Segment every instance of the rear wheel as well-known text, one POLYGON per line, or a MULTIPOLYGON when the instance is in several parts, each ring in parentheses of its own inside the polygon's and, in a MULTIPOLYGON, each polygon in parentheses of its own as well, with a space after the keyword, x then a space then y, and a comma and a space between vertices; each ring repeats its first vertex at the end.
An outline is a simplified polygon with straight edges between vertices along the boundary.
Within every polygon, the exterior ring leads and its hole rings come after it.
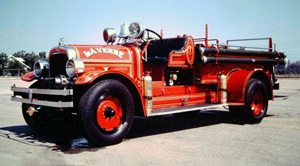
POLYGON ((99 82, 92 86, 81 98, 79 102, 79 109, 84 129, 86 132, 86 138, 92 143, 96 145, 101 146, 115 144, 121 142, 126 135, 129 131, 132 125, 134 117, 134 103, 130 92, 125 85, 118 81, 114 80, 108 79, 99 82))
POLYGON ((249 80, 246 91, 245 98, 245 105, 241 107, 230 107, 230 110, 231 114, 240 116, 244 118, 247 122, 252 123, 256 123, 261 121, 265 116, 267 112, 268 105, 268 101, 267 90, 265 84, 260 80, 254 78, 249 80))

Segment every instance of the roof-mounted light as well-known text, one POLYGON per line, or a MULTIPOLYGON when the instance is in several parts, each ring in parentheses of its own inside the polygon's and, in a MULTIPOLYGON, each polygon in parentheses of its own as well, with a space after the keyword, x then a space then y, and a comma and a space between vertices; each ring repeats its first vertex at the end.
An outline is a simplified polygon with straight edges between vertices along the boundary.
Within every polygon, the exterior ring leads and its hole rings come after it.
POLYGON ((107 43, 111 43, 109 42, 114 43, 115 41, 117 36, 116 34, 116 30, 112 28, 106 28, 103 32, 104 41, 107 43))
POLYGON ((135 22, 134 22, 130 24, 129 27, 129 33, 131 38, 137 39, 142 37, 145 29, 144 28, 142 24, 135 22))
POLYGON ((128 39, 138 39, 142 38, 144 33, 145 29, 143 25, 137 22, 134 22, 129 25, 126 22, 122 25, 121 26, 119 35, 117 35, 115 29, 111 28, 108 28, 104 29, 103 33, 104 41, 107 43, 113 43, 115 42, 117 37, 121 39, 121 38, 125 39, 125 43, 127 40, 128 39))

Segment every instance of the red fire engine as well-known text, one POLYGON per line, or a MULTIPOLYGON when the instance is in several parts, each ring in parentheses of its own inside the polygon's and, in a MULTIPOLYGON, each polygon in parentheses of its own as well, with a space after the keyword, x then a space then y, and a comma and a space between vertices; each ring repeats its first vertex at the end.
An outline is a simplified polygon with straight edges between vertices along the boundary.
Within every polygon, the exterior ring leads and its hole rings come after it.
POLYGON ((217 39, 208 39, 206 26, 206 37, 195 39, 188 35, 178 36, 174 38, 163 39, 159 34, 138 23, 133 23, 129 25, 125 24, 121 26, 121 31, 118 36, 113 28, 106 28, 103 33, 104 39, 107 45, 65 45, 61 42, 49 52, 48 61, 40 60, 35 63, 33 72, 26 73, 21 79, 25 81, 36 81, 28 88, 12 86, 13 95, 11 100, 22 102, 22 111, 25 120, 30 127, 39 131, 47 130, 57 125, 59 121, 67 121, 69 116, 75 116, 79 118, 85 131, 88 140, 97 145, 108 145, 120 142, 129 131, 133 123, 134 116, 142 116, 147 117, 203 110, 218 106, 228 106, 231 113, 240 116, 250 123, 260 122, 266 114, 268 106, 268 100, 273 100, 273 88, 279 88, 274 75, 274 66, 286 64, 286 56, 281 52, 274 51, 271 37, 267 39, 269 47, 263 50, 255 48, 235 47, 228 43, 242 40, 228 40, 227 44, 221 45, 217 39))

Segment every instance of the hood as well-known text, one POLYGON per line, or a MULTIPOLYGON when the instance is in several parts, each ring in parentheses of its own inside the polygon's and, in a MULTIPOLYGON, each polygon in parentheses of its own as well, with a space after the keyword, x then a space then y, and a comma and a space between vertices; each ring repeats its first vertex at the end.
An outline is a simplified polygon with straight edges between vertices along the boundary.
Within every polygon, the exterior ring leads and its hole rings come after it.
POLYGON ((118 45, 67 45, 65 46, 58 46, 54 48, 50 51, 49 55, 63 53, 67 54, 68 58, 70 59, 75 58, 80 59, 87 63, 92 62, 107 62, 128 63, 132 62, 132 52, 126 47, 118 45))

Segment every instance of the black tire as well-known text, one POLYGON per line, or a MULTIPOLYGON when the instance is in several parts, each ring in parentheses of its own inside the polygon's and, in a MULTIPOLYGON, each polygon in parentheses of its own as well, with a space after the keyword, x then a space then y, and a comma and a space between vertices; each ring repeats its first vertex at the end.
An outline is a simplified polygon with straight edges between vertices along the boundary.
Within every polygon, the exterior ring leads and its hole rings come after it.
POLYGON ((229 107, 231 115, 236 116, 243 118, 246 122, 251 123, 259 123, 265 116, 267 112, 268 104, 268 98, 267 89, 265 85, 261 80, 255 78, 251 78, 253 79, 250 79, 247 85, 247 87, 245 95, 245 105, 243 106, 233 106, 229 107))
MULTIPOLYGON (((36 108, 39 108, 39 106, 29 105, 31 104, 22 103, 22 114, 24 119, 27 124, 28 125, 34 130, 38 132, 40 132, 44 131, 47 126, 45 126, 44 121, 45 116, 43 115, 42 115, 44 111, 36 108), (30 114, 28 110, 30 109, 28 108, 32 108, 33 112, 34 113, 30 115, 30 114)), ((37 81, 33 83, 29 88, 40 88, 40 85, 38 81, 37 81)), ((26 98, 29 96, 22 96, 26 98)))
MULTIPOLYGON (((23 117, 26 123, 34 130, 38 132, 46 133, 51 132, 56 132, 59 130, 72 126, 77 123, 77 116, 71 114, 71 109, 62 109, 42 106, 23 103, 22 104, 22 111, 23 117), (33 110, 32 115, 29 110, 29 109, 33 110)), ((30 86, 30 88, 40 88, 40 83, 37 81, 30 86)))
POLYGON ((77 125, 77 116, 71 114, 71 110, 66 110, 68 109, 61 110, 57 108, 46 107, 33 105, 26 104, 22 104, 22 111, 24 119, 29 126, 34 130, 38 132, 45 133, 52 133, 56 132, 61 131, 75 125, 77 125), (34 112, 31 116, 28 112, 29 107, 30 109, 34 108, 34 109, 39 112, 34 112))
POLYGON ((125 85, 120 82, 116 80, 111 79, 107 79, 99 82, 92 86, 81 98, 79 102, 79 114, 81 115, 82 125, 86 133, 86 137, 89 142, 98 146, 102 146, 115 144, 121 142, 122 140, 127 134, 132 126, 134 117, 134 104, 132 96, 130 92, 125 85))

